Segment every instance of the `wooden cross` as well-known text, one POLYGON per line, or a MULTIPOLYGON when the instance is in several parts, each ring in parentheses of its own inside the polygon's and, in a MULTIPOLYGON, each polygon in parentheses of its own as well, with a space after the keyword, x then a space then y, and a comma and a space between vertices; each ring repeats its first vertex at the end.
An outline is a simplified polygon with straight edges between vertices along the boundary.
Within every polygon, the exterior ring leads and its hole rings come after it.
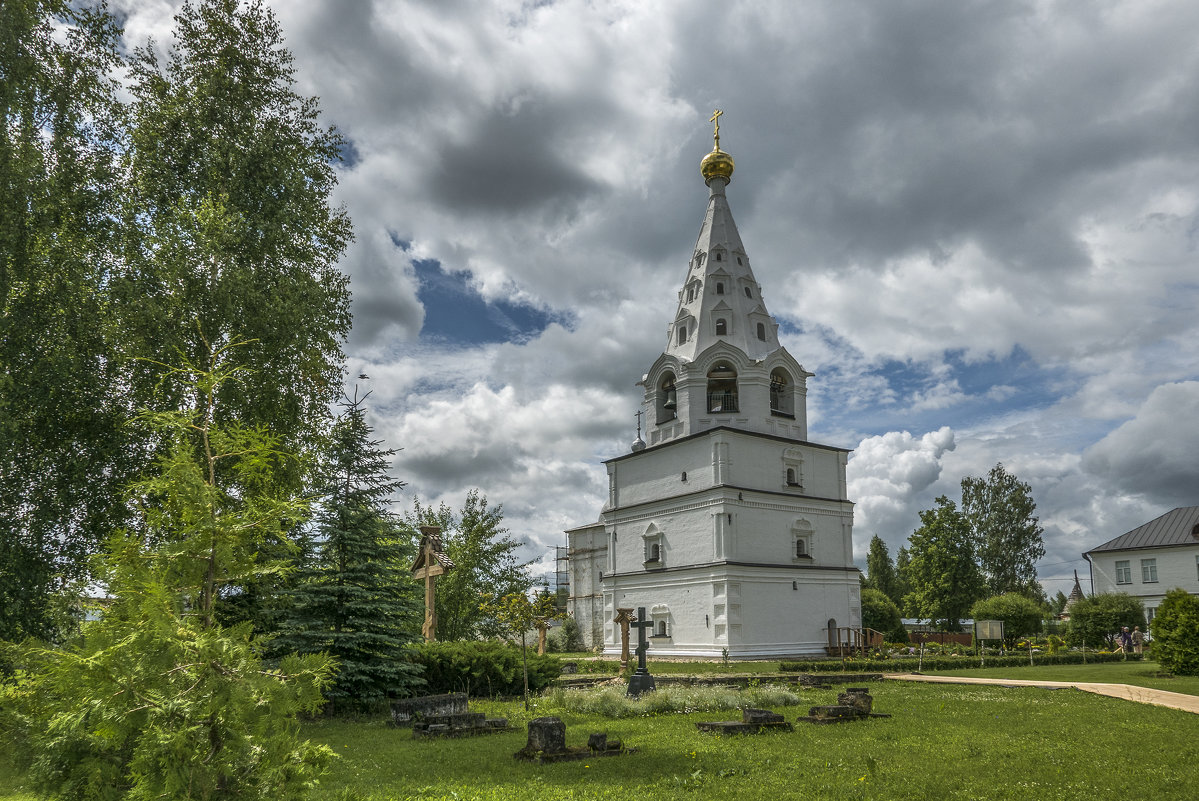
POLYGON ((436 622, 435 599, 435 578, 443 574, 454 565, 443 553, 440 540, 441 528, 436 526, 421 526, 422 537, 417 559, 412 568, 412 573, 415 578, 425 580, 425 617, 422 632, 427 642, 435 641, 436 622))
POLYGON ((716 109, 709 121, 714 122, 714 151, 720 151, 719 143, 720 145, 719 128, 719 117, 723 115, 723 110, 716 109))
POLYGON ((621 636, 621 664, 622 670, 627 667, 629 660, 629 626, 633 618, 632 616, 633 608, 618 608, 614 620, 620 628, 621 636))

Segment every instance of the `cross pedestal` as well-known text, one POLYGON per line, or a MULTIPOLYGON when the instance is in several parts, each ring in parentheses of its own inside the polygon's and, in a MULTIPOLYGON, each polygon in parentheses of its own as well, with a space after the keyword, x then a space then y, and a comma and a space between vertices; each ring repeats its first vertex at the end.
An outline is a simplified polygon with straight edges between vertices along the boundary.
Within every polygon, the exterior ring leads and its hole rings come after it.
POLYGON ((627 692, 628 697, 638 698, 641 694, 655 689, 655 682, 646 665, 646 655, 649 647, 645 630, 653 625, 652 621, 647 620, 646 609, 640 606, 637 610, 637 621, 629 624, 638 630, 638 642, 635 652, 638 658, 638 666, 630 680, 627 692))

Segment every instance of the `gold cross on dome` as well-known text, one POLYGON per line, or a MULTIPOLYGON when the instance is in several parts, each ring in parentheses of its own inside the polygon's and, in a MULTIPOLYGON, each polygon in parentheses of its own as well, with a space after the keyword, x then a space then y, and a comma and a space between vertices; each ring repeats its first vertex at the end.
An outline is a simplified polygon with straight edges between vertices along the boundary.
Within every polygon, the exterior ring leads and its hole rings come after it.
POLYGON ((725 113, 722 110, 716 109, 710 119, 714 124, 714 150, 718 151, 720 150, 719 145, 720 140, 719 131, 719 117, 725 113))

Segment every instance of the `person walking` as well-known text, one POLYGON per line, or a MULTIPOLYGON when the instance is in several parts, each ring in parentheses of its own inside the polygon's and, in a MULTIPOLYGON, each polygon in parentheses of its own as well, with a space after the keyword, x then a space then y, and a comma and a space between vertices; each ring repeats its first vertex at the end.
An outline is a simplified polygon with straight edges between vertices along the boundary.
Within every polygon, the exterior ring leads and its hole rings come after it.
POLYGON ((1131 641, 1135 655, 1142 655, 1143 651, 1143 647, 1144 635, 1139 626, 1135 626, 1131 636, 1131 641))
POLYGON ((1120 651, 1125 654, 1129 652, 1132 642, 1128 626, 1124 626, 1118 635, 1118 640, 1120 651))

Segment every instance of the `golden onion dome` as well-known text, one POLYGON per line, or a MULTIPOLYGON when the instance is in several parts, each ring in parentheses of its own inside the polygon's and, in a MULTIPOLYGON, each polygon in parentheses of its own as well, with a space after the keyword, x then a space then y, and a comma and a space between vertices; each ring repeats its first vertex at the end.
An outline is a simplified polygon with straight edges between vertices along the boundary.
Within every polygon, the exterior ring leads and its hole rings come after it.
POLYGON ((730 181, 735 168, 734 159, 720 148, 719 117, 723 115, 723 111, 716 109, 709 121, 714 123, 714 149, 701 160, 701 172, 706 184, 710 185, 711 180, 716 177, 723 178, 726 184, 730 181))
POLYGON ((726 184, 730 181, 735 167, 733 158, 727 153, 718 149, 714 149, 701 160, 701 172, 706 184, 710 184, 711 180, 716 177, 722 177, 726 184))

